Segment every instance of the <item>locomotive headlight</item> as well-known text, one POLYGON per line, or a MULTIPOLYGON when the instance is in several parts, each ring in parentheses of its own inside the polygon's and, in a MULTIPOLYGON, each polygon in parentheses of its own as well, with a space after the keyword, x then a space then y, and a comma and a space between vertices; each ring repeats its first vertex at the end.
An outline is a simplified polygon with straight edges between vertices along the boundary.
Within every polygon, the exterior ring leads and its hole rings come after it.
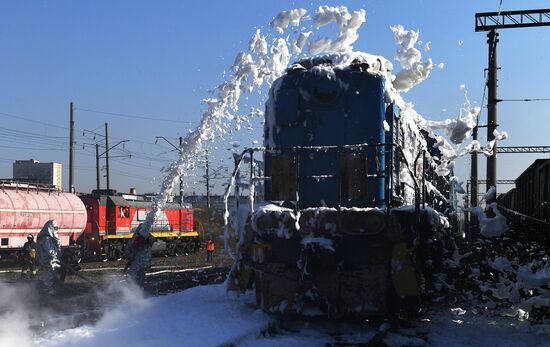
POLYGON ((364 234, 377 234, 384 230, 385 226, 385 214, 378 211, 370 211, 365 214, 363 222, 364 222, 365 229, 364 234))
POLYGON ((380 233, 386 228, 386 216, 382 211, 376 210, 348 210, 343 213, 341 221, 342 229, 344 232, 352 234, 373 235, 380 233))

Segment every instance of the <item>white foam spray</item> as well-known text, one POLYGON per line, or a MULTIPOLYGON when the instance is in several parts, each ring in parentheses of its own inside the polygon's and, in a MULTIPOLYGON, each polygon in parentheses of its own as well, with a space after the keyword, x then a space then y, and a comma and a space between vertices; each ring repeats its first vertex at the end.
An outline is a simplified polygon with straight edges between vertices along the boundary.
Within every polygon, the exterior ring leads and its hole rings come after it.
MULTIPOLYGON (((435 66, 431 60, 422 61, 422 54, 415 46, 418 42, 419 32, 406 30, 400 25, 392 26, 397 48, 396 58, 403 69, 393 76, 393 64, 383 57, 353 50, 353 45, 359 37, 358 31, 367 18, 364 10, 350 11, 345 7, 319 6, 312 16, 308 16, 305 9, 297 9, 280 12, 271 22, 272 33, 263 34, 261 30, 257 29, 248 44, 248 51, 238 53, 232 66, 230 77, 215 89, 217 96, 203 100, 208 108, 203 114, 200 125, 185 138, 179 159, 168 167, 160 192, 154 199, 152 208, 147 217, 142 233, 147 235, 155 217, 166 202, 179 182, 179 177, 187 175, 192 170, 194 162, 205 143, 212 141, 233 129, 240 130, 241 124, 249 121, 249 116, 235 115, 239 110, 238 103, 243 93, 250 93, 264 86, 269 86, 291 66, 292 60, 304 55, 303 50, 307 48, 306 54, 313 56, 319 55, 328 56, 333 62, 332 69, 345 68, 354 60, 361 60, 369 64, 371 73, 385 76, 386 103, 394 102, 401 110, 401 125, 405 132, 406 148, 411 149, 405 152, 406 160, 412 164, 417 154, 427 147, 426 142, 420 132, 424 130, 437 141, 436 145, 442 153, 441 158, 428 158, 441 176, 449 173, 457 157, 467 152, 459 152, 451 143, 457 144, 464 142, 479 111, 475 108, 469 108, 455 119, 437 123, 427 121, 413 109, 412 105, 404 100, 398 92, 407 91, 427 79, 435 66), (318 30, 332 23, 336 24, 339 30, 334 38, 320 36, 318 30), (444 129, 451 142, 435 132, 440 129, 444 129), (293 30, 289 34, 284 30, 293 30)), ((478 149, 478 144, 471 143, 469 150, 478 149)), ((415 177, 408 177, 412 186, 415 177)), ((415 172, 411 166, 407 172, 415 172)), ((269 145, 269 139, 265 139, 265 143, 269 145)))
MULTIPOLYGON (((261 30, 257 29, 248 45, 248 52, 242 52, 238 53, 231 68, 232 76, 216 88, 216 97, 203 100, 208 108, 203 114, 200 124, 196 129, 188 134, 181 147, 181 154, 178 160, 165 169, 166 174, 159 193, 153 200, 152 208, 148 215, 140 232, 147 236, 155 218, 172 194, 179 181, 180 176, 186 176, 191 169, 194 161, 206 142, 212 141, 218 136, 222 136, 232 127, 240 128, 240 123, 247 121, 247 117, 238 117, 233 114, 239 111, 238 102, 243 92, 250 93, 266 84, 270 84, 284 73, 290 64, 293 54, 300 54, 313 30, 300 32, 295 40, 286 35, 274 39, 269 44, 266 37, 262 35, 261 30)), ((320 41, 309 45, 310 54, 345 52, 352 52, 351 44, 358 38, 357 30, 365 20, 365 10, 356 11, 350 14, 346 7, 331 7, 323 6, 318 8, 313 21, 316 29, 333 22, 339 23, 340 35, 334 39, 322 38, 324 47, 320 47, 320 41)), ((301 9, 280 12, 271 22, 271 26, 276 32, 281 33, 290 26, 297 27, 305 19, 306 10, 301 9)))

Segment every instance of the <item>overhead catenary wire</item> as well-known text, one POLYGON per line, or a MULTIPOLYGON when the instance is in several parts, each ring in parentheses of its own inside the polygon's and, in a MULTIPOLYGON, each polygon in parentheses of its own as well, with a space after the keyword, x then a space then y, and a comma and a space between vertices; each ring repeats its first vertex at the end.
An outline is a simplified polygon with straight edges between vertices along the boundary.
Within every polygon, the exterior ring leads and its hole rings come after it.
MULTIPOLYGON (((142 160, 150 161, 146 158, 137 158, 136 154, 132 154, 132 157, 125 159, 113 158, 113 162, 115 162, 120 165, 136 168, 142 169, 143 170, 160 171, 162 164, 156 164, 154 167, 145 165, 141 163, 136 162, 137 160, 144 161, 142 160)), ((95 157, 95 152, 93 152, 87 148, 82 151, 86 154, 91 157, 95 157)))
POLYGON ((498 102, 524 102, 541 101, 550 101, 550 98, 524 98, 522 99, 498 99, 498 102))
POLYGON ((58 128, 66 130, 70 128, 59 125, 43 122, 39 121, 35 119, 31 119, 24 116, 13 114, 12 113, 0 112, 0 116, 4 116, 13 118, 23 120, 30 122, 39 124, 50 127, 58 128))
POLYGON ((155 117, 143 115, 138 115, 123 113, 105 111, 89 109, 87 108, 83 108, 75 107, 75 110, 79 110, 81 111, 102 114, 109 115, 113 116, 131 118, 136 119, 151 120, 167 122, 187 124, 196 124, 196 121, 185 121, 173 119, 155 117))
MULTIPOLYGON (((169 119, 165 119, 150 117, 134 115, 100 111, 81 108, 75 108, 74 109, 88 112, 92 112, 105 114, 123 117, 127 117, 143 119, 154 120, 187 124, 192 124, 197 122, 191 122, 169 119)), ((0 116, 8 117, 46 126, 65 130, 69 130, 68 127, 40 121, 32 118, 39 118, 7 112, 0 112, 0 116)), ((81 138, 87 139, 86 133, 92 133, 98 136, 103 136, 105 135, 95 132, 99 127, 93 130, 83 129, 75 129, 76 132, 83 132, 85 135, 81 138)), ((68 136, 59 136, 59 137, 48 135, 42 135, 34 133, 28 133, 37 136, 61 139, 67 140, 68 136)), ((136 139, 129 139, 133 142, 150 145, 154 145, 154 142, 149 142, 136 139)), ((113 139, 118 140, 122 138, 119 138, 114 136, 109 136, 113 139)), ((0 128, 1 129, 9 129, 7 128, 0 128)))

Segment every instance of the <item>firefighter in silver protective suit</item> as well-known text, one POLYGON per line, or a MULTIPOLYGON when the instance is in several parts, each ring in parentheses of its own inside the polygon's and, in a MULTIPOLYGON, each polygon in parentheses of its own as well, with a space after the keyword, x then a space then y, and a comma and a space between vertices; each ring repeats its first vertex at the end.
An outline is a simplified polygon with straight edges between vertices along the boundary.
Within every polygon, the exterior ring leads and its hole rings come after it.
POLYGON ((45 224, 37 236, 36 243, 36 254, 41 273, 42 281, 45 289, 48 294, 54 294, 55 292, 54 288, 55 272, 60 266, 59 260, 61 259, 61 252, 60 243, 58 235, 58 231, 59 227, 57 221, 53 220, 49 220, 45 224))
POLYGON ((152 254, 152 246, 156 239, 147 231, 142 222, 136 229, 132 238, 127 243, 125 249, 125 254, 128 259, 126 267, 128 275, 140 286, 143 287, 146 273, 150 267, 152 254))

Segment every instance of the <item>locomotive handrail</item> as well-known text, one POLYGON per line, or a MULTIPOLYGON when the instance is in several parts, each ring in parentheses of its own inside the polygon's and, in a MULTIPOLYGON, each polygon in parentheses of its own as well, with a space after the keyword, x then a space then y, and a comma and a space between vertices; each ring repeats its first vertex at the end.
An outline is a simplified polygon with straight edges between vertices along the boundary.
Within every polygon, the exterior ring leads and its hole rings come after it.
MULTIPOLYGON (((252 147, 244 149, 241 153, 235 155, 235 167, 230 179, 234 180, 240 167, 240 164, 244 156, 248 153, 252 158, 253 153, 263 151, 267 153, 279 153, 283 151, 320 150, 318 151, 345 150, 352 150, 371 148, 388 147, 392 147, 401 154, 400 160, 403 161, 413 181, 415 192, 420 189, 419 184, 408 162, 401 146, 395 143, 376 143, 378 144, 360 143, 362 144, 342 145, 314 146, 303 146, 281 147, 252 147)), ((271 176, 253 177, 253 169, 251 168, 251 179, 249 184, 262 180, 270 180, 271 176)), ((231 186, 228 186, 226 193, 224 195, 224 199, 226 202, 231 192, 231 186)), ((319 175, 318 179, 335 178, 338 176, 330 177, 331 175, 319 175)), ((374 175, 367 175, 367 178, 384 178, 379 174, 374 175)), ((422 149, 415 160, 415 164, 420 155, 424 153, 424 157, 426 149, 422 149)), ((386 195, 385 199, 388 206, 390 197, 386 195)), ((311 176, 304 176, 303 178, 310 178, 317 179, 317 177, 311 176)), ((253 165, 253 160, 251 160, 251 166, 253 165)), ((425 169, 423 166, 423 172, 425 169)))
MULTIPOLYGON (((270 147, 251 147, 243 150, 240 155, 235 155, 238 160, 238 166, 237 161, 232 176, 233 178, 237 171, 241 161, 245 154, 262 151, 269 153, 277 153, 281 151, 292 150, 292 151, 303 150, 310 150, 314 149, 324 151, 330 150, 347 149, 351 150, 356 149, 360 149, 372 147, 386 147, 390 146, 393 147, 400 152, 402 156, 400 159, 403 160, 412 179, 415 185, 415 189, 419 189, 419 185, 413 172, 411 169, 401 146, 394 143, 381 143, 375 144, 361 143, 363 144, 343 145, 315 146, 303 146, 281 147, 272 148, 270 147)), ((420 154, 425 153, 425 148, 421 151, 415 160, 415 164, 420 154)), ((267 180, 271 177, 265 176, 267 180)))
MULTIPOLYGON (((234 184, 229 184, 226 191, 224 195, 224 203, 225 207, 224 216, 224 246, 225 250, 229 253, 230 257, 236 260, 236 256, 231 247, 229 241, 229 230, 228 226, 229 220, 229 212, 228 201, 231 190, 234 184)), ((246 153, 253 151, 262 150, 259 148, 248 148, 243 150, 240 155, 234 155, 235 164, 234 169, 231 175, 231 182, 234 183, 236 176, 238 172, 243 158, 246 153)), ((239 204, 239 198, 236 199, 237 211, 239 204)), ((237 222, 239 219, 237 217, 237 222)))
MULTIPOLYGON (((379 143, 375 144, 361 143, 362 144, 344 145, 312 146, 273 147, 252 147, 244 149, 240 154, 235 154, 235 167, 231 176, 231 181, 235 180, 239 170, 241 162, 247 153, 251 155, 251 165, 250 172, 249 189, 255 189, 251 186, 260 181, 272 180, 271 176, 263 176, 255 177, 253 166, 253 153, 262 151, 266 153, 280 153, 286 151, 294 151, 294 152, 315 150, 322 151, 331 151, 335 150, 342 151, 353 151, 370 148, 390 147, 401 155, 399 159, 404 163, 413 183, 415 192, 415 206, 419 209, 421 201, 425 206, 425 195, 426 185, 425 181, 426 167, 426 148, 422 148, 417 155, 414 162, 414 168, 420 157, 423 157, 424 163, 422 168, 423 186, 422 195, 420 192, 421 187, 419 181, 409 163, 403 149, 399 144, 393 143, 379 143)), ((300 179, 333 179, 339 177, 336 175, 313 175, 309 176, 300 176, 300 179)), ((379 172, 376 174, 367 174, 366 178, 378 178, 389 177, 390 173, 386 172, 383 176, 379 172)), ((386 205, 389 210, 391 203, 391 195, 386 188, 385 197, 386 205)), ((233 186, 229 185, 227 189, 224 198, 226 205, 233 186)), ((388 171, 388 166, 383 170, 388 171)), ((237 198, 237 209, 239 203, 237 198)))

